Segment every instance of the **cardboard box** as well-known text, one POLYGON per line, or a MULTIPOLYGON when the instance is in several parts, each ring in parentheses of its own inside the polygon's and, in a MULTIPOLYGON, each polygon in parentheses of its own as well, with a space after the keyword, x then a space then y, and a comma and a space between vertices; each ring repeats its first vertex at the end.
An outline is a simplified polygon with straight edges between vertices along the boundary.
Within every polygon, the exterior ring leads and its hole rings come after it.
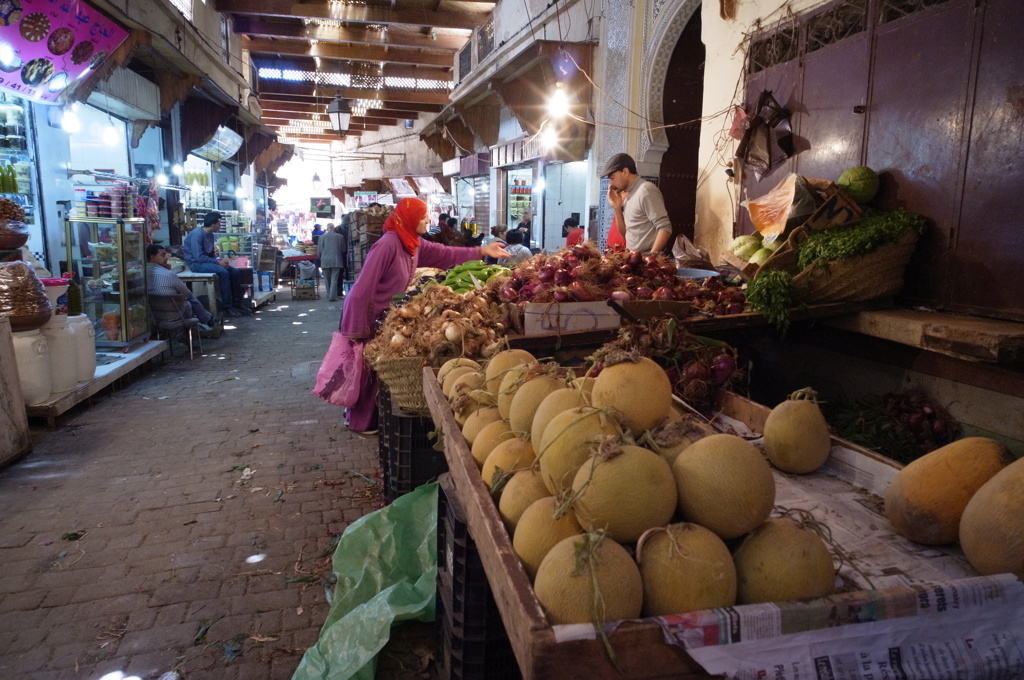
POLYGON ((620 326, 620 315, 602 300, 601 302, 551 303, 527 303, 523 309, 523 330, 525 335, 536 335, 553 333, 596 330, 601 329, 616 328, 620 326))
POLYGON ((848 196, 832 181, 805 177, 806 182, 815 190, 822 199, 822 204, 804 221, 803 226, 809 231, 845 224, 859 220, 863 214, 863 208, 848 196))
POLYGON ((292 292, 292 300, 311 300, 317 298, 317 289, 310 287, 308 288, 294 288, 292 292))

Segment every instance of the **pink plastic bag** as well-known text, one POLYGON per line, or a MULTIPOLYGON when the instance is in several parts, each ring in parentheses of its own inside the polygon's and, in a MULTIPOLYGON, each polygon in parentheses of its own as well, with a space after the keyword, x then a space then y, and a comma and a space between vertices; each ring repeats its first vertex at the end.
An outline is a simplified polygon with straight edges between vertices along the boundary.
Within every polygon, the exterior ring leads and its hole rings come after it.
POLYGON ((351 340, 339 332, 334 332, 331 345, 326 354, 317 375, 316 385, 312 392, 328 403, 345 407, 352 407, 358 399, 361 380, 365 370, 363 352, 365 343, 351 340))

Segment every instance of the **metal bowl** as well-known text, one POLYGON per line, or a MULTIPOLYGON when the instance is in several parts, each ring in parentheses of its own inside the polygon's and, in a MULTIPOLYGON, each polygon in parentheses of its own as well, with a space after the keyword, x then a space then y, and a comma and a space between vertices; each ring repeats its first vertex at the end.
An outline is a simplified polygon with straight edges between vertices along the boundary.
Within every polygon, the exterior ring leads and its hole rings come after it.
POLYGON ((706 278, 720 275, 719 271, 712 270, 685 268, 676 269, 678 278, 691 279, 695 279, 706 278))

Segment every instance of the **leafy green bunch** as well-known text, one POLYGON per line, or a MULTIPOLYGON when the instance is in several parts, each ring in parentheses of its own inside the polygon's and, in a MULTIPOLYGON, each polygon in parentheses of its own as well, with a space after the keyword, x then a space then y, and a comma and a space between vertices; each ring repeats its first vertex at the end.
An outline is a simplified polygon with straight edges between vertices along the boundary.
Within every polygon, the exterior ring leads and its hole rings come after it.
POLYGON ((900 208, 890 212, 872 211, 856 225, 850 228, 839 228, 816 231, 810 234, 800 247, 798 265, 801 270, 814 266, 826 266, 829 261, 842 260, 869 253, 881 245, 897 241, 912 229, 922 233, 927 221, 922 215, 900 208))

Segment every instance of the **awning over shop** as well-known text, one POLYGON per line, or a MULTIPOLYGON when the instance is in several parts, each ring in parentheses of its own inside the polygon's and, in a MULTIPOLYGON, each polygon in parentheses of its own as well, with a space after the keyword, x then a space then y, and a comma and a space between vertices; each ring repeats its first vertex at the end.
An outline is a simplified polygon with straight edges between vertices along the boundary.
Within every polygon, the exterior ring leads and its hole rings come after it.
POLYGON ((266 149, 257 156, 253 162, 255 175, 257 179, 257 184, 269 187, 274 186, 280 186, 274 184, 276 171, 294 155, 294 145, 285 145, 274 140, 266 149))

